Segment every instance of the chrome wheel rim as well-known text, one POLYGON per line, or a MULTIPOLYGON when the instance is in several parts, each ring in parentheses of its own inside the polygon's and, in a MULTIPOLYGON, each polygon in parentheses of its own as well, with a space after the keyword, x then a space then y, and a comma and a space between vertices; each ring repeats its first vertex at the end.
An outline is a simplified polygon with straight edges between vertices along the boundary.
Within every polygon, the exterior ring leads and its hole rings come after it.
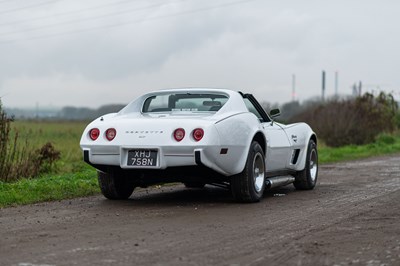
POLYGON ((254 158, 253 163, 253 169, 254 187, 256 192, 258 193, 262 191, 265 180, 265 169, 264 165, 263 156, 259 153, 257 153, 254 158))
POLYGON ((315 149, 313 149, 310 154, 309 163, 309 167, 310 177, 313 183, 315 181, 317 177, 318 166, 317 157, 317 153, 315 149))

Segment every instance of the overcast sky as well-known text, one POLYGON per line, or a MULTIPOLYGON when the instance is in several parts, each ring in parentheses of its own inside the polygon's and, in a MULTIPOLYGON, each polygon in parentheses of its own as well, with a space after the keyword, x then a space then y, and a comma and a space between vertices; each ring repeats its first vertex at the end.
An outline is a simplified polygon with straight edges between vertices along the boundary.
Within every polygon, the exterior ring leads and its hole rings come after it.
POLYGON ((109 103, 127 103, 145 92, 164 88, 187 87, 209 87, 228 88, 253 93, 261 101, 284 103, 292 99, 292 75, 296 74, 296 99, 301 101, 321 95, 321 71, 325 69, 327 77, 327 96, 334 94, 334 75, 337 70, 339 74, 339 94, 351 94, 351 85, 361 80, 364 85, 364 90, 393 92, 396 98, 400 99, 400 0, 337 0, 333 1, 309 0, 247 0, 202 0, 12 0, 0 0, 0 96, 4 106, 11 107, 42 107, 81 106, 96 107, 109 103))

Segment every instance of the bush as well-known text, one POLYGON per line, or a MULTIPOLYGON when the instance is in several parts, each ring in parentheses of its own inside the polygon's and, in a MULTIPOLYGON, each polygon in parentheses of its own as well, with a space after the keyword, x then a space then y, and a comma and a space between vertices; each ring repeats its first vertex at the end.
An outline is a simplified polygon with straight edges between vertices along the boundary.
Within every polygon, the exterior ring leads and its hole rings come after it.
POLYGON ((391 132, 397 127, 398 107, 391 94, 386 94, 382 91, 376 98, 371 94, 367 93, 360 97, 354 99, 340 100, 332 100, 307 109, 300 114, 292 118, 291 122, 298 121, 303 121, 309 123, 322 140, 323 139, 328 146, 336 147, 353 144, 360 145, 373 142, 378 135, 383 132, 391 132))
POLYGON ((397 139, 393 136, 388 134, 383 133, 385 134, 381 134, 376 137, 376 143, 379 144, 390 145, 395 144, 396 140, 397 139))
POLYGON ((35 155, 34 159, 36 168, 34 172, 38 174, 41 173, 50 173, 53 168, 55 162, 59 159, 60 159, 60 152, 56 150, 55 149, 53 145, 49 142, 48 142, 39 149, 36 150, 34 154, 35 155))
POLYGON ((36 177, 42 173, 49 172, 54 166, 55 161, 60 158, 60 152, 56 151, 51 143, 46 143, 42 148, 35 150, 29 147, 27 139, 24 144, 20 146, 19 136, 17 131, 11 138, 11 126, 12 118, 8 118, 3 109, 0 101, 0 181, 6 182, 18 180, 23 177, 36 177))

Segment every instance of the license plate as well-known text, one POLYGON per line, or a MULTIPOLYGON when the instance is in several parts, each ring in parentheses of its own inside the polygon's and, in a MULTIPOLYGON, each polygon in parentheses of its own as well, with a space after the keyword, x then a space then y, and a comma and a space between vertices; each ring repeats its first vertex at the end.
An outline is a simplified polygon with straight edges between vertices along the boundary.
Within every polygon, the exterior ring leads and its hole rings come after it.
POLYGON ((157 164, 157 151, 151 150, 129 150, 128 153, 127 165, 130 166, 156 166, 157 164))

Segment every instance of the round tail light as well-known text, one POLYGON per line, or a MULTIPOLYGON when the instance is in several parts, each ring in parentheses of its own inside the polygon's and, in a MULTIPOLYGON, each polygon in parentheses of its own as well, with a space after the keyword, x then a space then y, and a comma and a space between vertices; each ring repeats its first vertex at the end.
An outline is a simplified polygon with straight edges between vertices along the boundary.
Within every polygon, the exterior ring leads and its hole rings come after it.
POLYGON ((94 140, 93 141, 97 139, 98 138, 100 134, 100 130, 98 128, 94 128, 89 131, 89 135, 90 139, 94 140))
POLYGON ((200 128, 198 128, 194 130, 193 131, 192 135, 195 141, 199 141, 203 138, 204 134, 204 130, 200 128))
POLYGON ((179 128, 175 130, 173 134, 175 140, 179 142, 180 141, 185 137, 185 130, 183 128, 179 128))
POLYGON ((115 138, 116 134, 116 130, 114 128, 111 128, 107 129, 105 134, 107 139, 107 140, 111 141, 115 138))

